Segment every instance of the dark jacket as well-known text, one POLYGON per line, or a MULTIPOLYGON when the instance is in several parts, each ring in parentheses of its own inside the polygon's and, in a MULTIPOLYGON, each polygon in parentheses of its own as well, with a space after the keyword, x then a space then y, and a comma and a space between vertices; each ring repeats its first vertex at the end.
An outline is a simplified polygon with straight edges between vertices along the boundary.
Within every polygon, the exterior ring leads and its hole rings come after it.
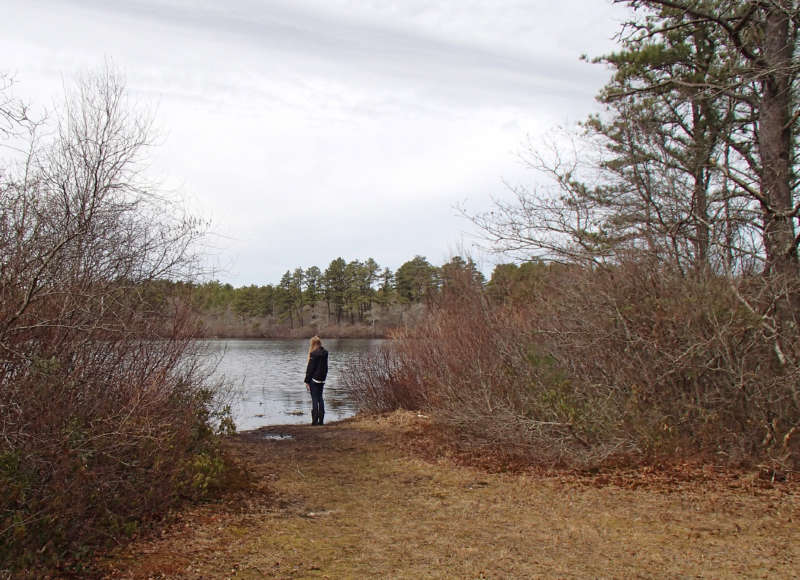
POLYGON ((328 351, 321 346, 311 352, 306 371, 305 380, 305 384, 311 384, 313 378, 318 383, 325 382, 328 370, 328 351))

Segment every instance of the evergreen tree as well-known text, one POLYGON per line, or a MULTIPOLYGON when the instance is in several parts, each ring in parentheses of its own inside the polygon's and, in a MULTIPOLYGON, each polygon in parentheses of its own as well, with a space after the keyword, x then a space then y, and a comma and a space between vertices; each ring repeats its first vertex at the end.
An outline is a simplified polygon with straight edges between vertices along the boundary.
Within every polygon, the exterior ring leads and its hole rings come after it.
POLYGON ((644 42, 653 37, 663 38, 677 29, 694 36, 706 35, 722 40, 714 49, 723 64, 725 74, 696 80, 694 87, 717 99, 730 99, 734 129, 726 135, 732 151, 738 158, 735 164, 723 168, 730 179, 753 200, 760 213, 766 274, 795 278, 800 271, 798 264, 797 212, 795 199, 796 179, 794 170, 797 159, 795 132, 798 120, 795 86, 800 66, 795 57, 800 23, 800 8, 795 0, 616 0, 644 12, 650 17, 643 22, 634 20, 630 25, 641 31, 634 38, 644 42))
POLYGON ((361 311, 363 279, 364 275, 364 266, 359 260, 353 260, 346 265, 345 272, 346 283, 345 298, 345 310, 349 315, 351 324, 355 322, 355 316, 357 312, 360 316, 361 311))
POLYGON ((322 273, 318 266, 312 266, 305 271, 303 276, 304 284, 305 303, 312 305, 316 304, 319 300, 321 295, 322 281, 322 273))
POLYGON ((378 278, 379 286, 376 296, 376 301, 382 306, 386 306, 392 299, 394 295, 394 276, 391 270, 387 267, 385 267, 380 274, 378 278))
POLYGON ((341 323, 341 317, 344 311, 345 303, 345 297, 348 286, 348 283, 345 270, 347 265, 343 258, 339 257, 331 261, 322 278, 324 289, 324 294, 328 307, 328 315, 330 316, 332 309, 335 314, 337 323, 341 323))
POLYGON ((441 285, 444 289, 449 285, 457 285, 468 282, 481 287, 485 284, 485 278, 471 258, 464 259, 462 256, 455 256, 447 263, 440 268, 441 285))
MULTIPOLYGON (((718 226, 715 217, 742 205, 733 203, 730 195, 722 195, 723 176, 717 168, 724 150, 723 145, 736 130, 734 105, 729 96, 710 88, 727 81, 731 63, 725 61, 726 41, 710 23, 700 22, 685 26, 685 14, 671 9, 662 9, 656 13, 650 12, 629 24, 621 38, 622 50, 596 60, 611 65, 614 75, 598 98, 607 105, 612 119, 606 123, 601 116, 592 117, 586 127, 602 138, 605 154, 601 166, 610 180, 606 187, 585 190, 584 199, 609 217, 597 232, 599 242, 617 246, 636 246, 672 260, 681 267, 703 270, 712 266, 731 267, 723 260, 730 254, 723 249, 731 243, 729 229, 718 226)), ((737 224, 746 227, 741 211, 736 211, 737 224)))
POLYGON ((406 262, 399 267, 395 275, 395 287, 399 299, 404 302, 418 302, 431 297, 439 285, 439 269, 429 263, 425 257, 418 255, 411 260, 406 262))
POLYGON ((276 289, 276 304, 279 320, 284 320, 288 317, 290 323, 290 327, 294 328, 294 302, 292 288, 292 274, 288 269, 283 275, 276 289))
POLYGON ((302 268, 296 268, 291 276, 290 289, 291 302, 297 316, 300 326, 304 325, 303 311, 304 305, 304 295, 303 291, 304 281, 304 273, 302 268))

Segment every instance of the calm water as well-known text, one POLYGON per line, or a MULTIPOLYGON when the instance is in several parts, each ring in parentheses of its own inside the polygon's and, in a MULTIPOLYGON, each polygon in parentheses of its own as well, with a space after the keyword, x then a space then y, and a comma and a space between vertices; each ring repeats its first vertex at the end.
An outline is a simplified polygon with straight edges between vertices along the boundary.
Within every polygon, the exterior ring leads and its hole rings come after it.
MULTIPOLYGON (((311 422, 310 416, 311 400, 303 382, 307 358, 308 339, 287 340, 210 340, 203 343, 211 354, 216 354, 221 357, 216 373, 219 377, 223 376, 234 386, 234 399, 231 405, 237 430, 248 430, 267 425, 302 423, 311 422)), ((324 339, 324 346, 329 352, 329 373, 324 389, 324 398, 326 410, 325 421, 334 421, 352 416, 356 410, 340 384, 340 374, 348 360, 377 347, 385 341, 380 339, 324 339)))

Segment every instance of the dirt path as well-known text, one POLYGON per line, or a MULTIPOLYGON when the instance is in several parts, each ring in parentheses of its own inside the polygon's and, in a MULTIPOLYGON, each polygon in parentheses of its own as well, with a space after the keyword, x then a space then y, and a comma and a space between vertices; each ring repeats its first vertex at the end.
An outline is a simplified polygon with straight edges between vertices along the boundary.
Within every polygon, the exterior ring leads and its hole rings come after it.
POLYGON ((251 489, 225 501, 188 509, 154 538, 140 540, 101 563, 108 578, 529 578, 798 577, 800 566, 800 493, 796 484, 774 484, 754 478, 710 475, 681 482, 673 478, 598 476, 593 478, 490 473, 460 466, 448 460, 429 461, 412 452, 408 442, 424 428, 424 421, 407 412, 386 417, 353 420, 321 427, 280 426, 242 434, 231 440, 231 448, 251 473, 251 489))

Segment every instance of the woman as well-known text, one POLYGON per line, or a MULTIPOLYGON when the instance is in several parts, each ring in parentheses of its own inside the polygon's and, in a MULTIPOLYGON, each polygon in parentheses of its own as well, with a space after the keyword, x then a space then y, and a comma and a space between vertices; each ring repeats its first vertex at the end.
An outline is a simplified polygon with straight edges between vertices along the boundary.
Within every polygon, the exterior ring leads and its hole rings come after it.
POLYGON ((328 370, 328 352, 323 346, 319 336, 313 336, 310 340, 309 354, 305 378, 305 384, 307 389, 311 393, 312 401, 312 425, 323 425, 324 413, 324 404, 322 394, 328 370))

